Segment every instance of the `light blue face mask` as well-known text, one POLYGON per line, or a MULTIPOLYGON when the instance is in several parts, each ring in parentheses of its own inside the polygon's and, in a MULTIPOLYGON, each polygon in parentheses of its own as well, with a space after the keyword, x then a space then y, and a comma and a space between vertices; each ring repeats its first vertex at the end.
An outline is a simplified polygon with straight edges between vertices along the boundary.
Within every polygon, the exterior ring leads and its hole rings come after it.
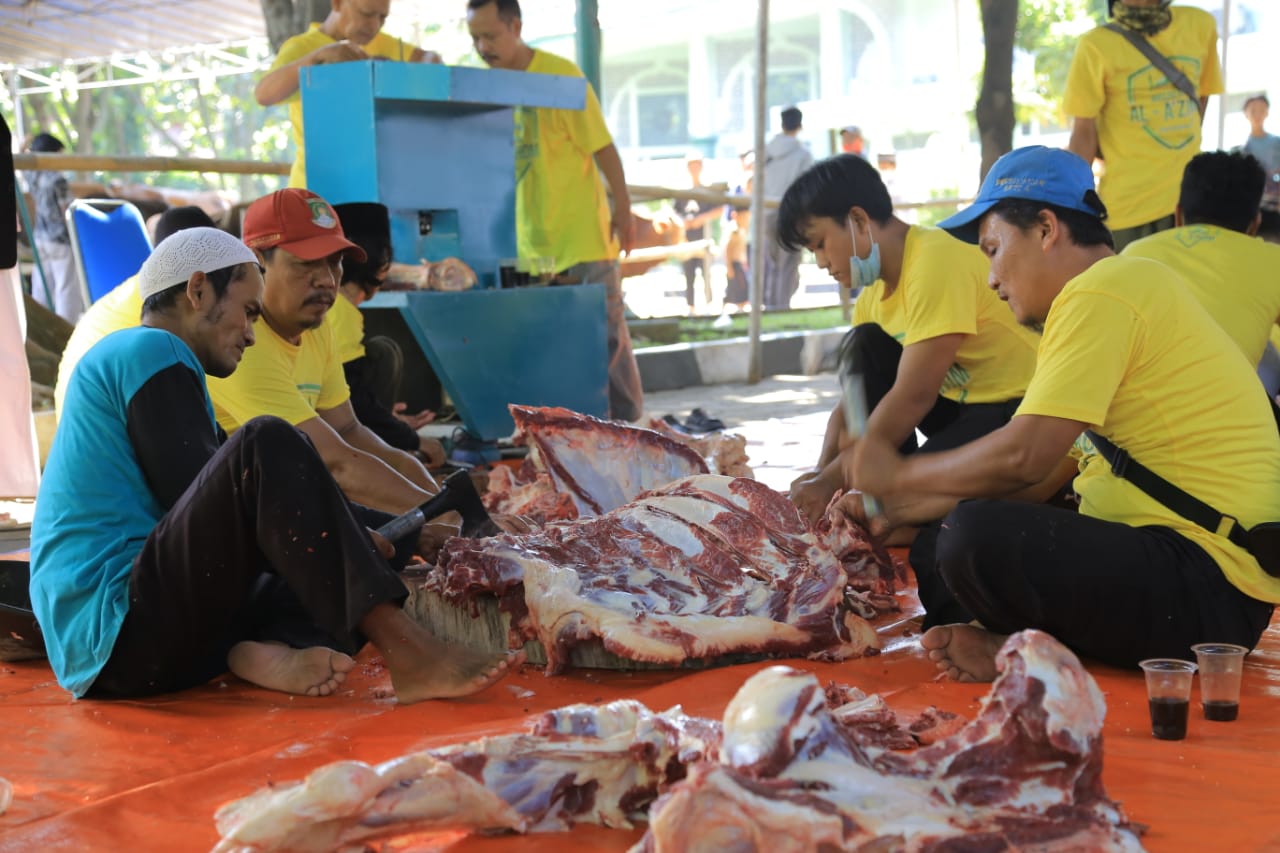
POLYGON ((848 221, 852 247, 850 261, 851 282, 850 286, 852 291, 857 291, 861 288, 870 286, 880 278, 881 272, 880 250, 877 241, 872 240, 868 258, 864 259, 858 257, 856 249, 856 232, 853 226, 852 217, 848 221))

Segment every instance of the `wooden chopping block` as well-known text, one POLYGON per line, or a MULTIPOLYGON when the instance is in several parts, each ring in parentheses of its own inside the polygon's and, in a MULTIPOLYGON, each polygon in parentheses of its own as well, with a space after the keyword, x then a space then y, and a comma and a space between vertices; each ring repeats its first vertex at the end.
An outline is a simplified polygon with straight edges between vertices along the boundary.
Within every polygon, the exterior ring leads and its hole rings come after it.
MULTIPOLYGON (((467 609, 458 607, 446 601, 438 594, 414 583, 404 606, 405 611, 442 641, 494 652, 506 651, 510 624, 510 615, 500 610, 495 596, 483 595, 476 598, 478 616, 473 617, 467 609)), ((579 644, 570 649, 569 661, 576 668, 622 670, 658 670, 673 669, 670 665, 636 661, 621 657, 605 650, 601 641, 597 639, 579 644)), ((727 654, 709 659, 687 659, 678 669, 700 669, 766 660, 769 654, 727 654)), ((524 646, 527 662, 544 666, 547 660, 545 648, 539 640, 528 640, 524 646)))

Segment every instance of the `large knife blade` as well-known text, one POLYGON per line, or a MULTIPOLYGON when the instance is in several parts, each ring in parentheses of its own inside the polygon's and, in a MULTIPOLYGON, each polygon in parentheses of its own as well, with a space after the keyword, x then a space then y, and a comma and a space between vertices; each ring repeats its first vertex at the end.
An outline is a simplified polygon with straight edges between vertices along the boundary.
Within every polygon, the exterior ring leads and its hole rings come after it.
MULTIPOLYGON (((857 347, 847 340, 841 351, 839 363, 839 374, 842 390, 842 405, 847 435, 855 441, 863 437, 869 417, 862 361, 857 347)), ((871 495, 862 492, 864 505, 870 518, 882 514, 880 503, 871 495)))

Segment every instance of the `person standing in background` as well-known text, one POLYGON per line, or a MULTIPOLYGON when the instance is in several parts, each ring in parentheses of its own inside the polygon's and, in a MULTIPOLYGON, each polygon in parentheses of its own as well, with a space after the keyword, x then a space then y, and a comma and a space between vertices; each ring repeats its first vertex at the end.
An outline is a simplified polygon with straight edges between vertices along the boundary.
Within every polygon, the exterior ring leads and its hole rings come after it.
POLYGON ((306 187, 306 174, 302 107, 299 88, 301 69, 312 66, 378 58, 402 61, 440 63, 439 54, 409 44, 382 31, 390 10, 390 0, 332 0, 331 11, 323 23, 313 23, 307 31, 285 41, 271 68, 257 83, 254 93, 259 104, 264 107, 287 102, 297 152, 288 187, 306 187))
POLYGON ((1280 243, 1280 136, 1265 132, 1264 125, 1269 113, 1269 100, 1265 94, 1257 94, 1246 99, 1243 110, 1251 125, 1251 133, 1241 149, 1253 156, 1261 163, 1266 174, 1266 178, 1261 205, 1261 217, 1257 235, 1272 243, 1280 243))
POLYGON ((867 159, 865 148, 865 140, 859 127, 851 125, 840 129, 841 153, 849 153, 867 159))
POLYGON ((1132 241, 1173 227, 1180 178, 1186 165, 1200 149, 1203 113, 1209 96, 1223 92, 1215 19, 1202 9, 1170 5, 1170 0, 1112 0, 1109 12, 1115 22, 1084 33, 1078 44, 1068 73, 1063 109, 1073 122, 1068 149, 1089 163, 1104 157, 1105 167, 1098 191, 1109 212, 1108 224, 1114 235, 1117 252, 1132 241), (1186 95, 1125 33, 1144 41, 1185 76, 1197 97, 1186 95))
MULTIPOLYGON (((85 301, 75 264, 65 214, 71 199, 68 181, 62 172, 48 170, 30 172, 29 187, 36 207, 33 240, 40 261, 33 276, 32 293, 37 300, 74 325, 85 310, 85 301)), ((52 134, 39 133, 32 140, 28 149, 35 153, 59 153, 65 150, 65 144, 52 134)))
MULTIPOLYGON (((707 238, 706 227, 723 213, 724 206, 703 210, 703 204, 691 198, 678 202, 678 209, 684 223, 685 242, 696 242, 707 238)), ((709 307, 713 297, 708 273, 709 267, 705 253, 684 259, 682 264, 686 285, 686 298, 689 316, 695 315, 695 284, 700 271, 703 278, 705 301, 709 307)), ((688 157, 686 163, 692 189, 702 189, 703 158, 695 154, 688 157)))
POLYGON ((0 190, 0 220, 16 224, 14 231, 0 231, 0 433, 7 438, 0 446, 0 497, 34 498, 39 487, 40 471, 36 434, 32 413, 30 372, 25 348, 26 318, 22 295, 22 284, 17 262, 17 215, 11 132, 4 118, 0 116, 0 190))
MULTIPOLYGON (((813 156, 798 137, 802 127, 802 111, 793 106, 781 112, 782 131, 767 144, 764 160, 764 193, 766 200, 779 201, 797 177, 813 164, 813 156)), ((800 252, 788 250, 777 238, 777 210, 766 210, 764 223, 765 243, 763 255, 764 269, 763 301, 765 310, 787 309, 799 285, 800 252)))
POLYGON ((1245 152, 1255 157, 1262 165, 1269 175, 1280 171, 1280 136, 1269 133, 1263 128, 1269 115, 1269 98, 1264 94, 1257 94, 1246 99, 1243 106, 1243 111, 1250 124, 1250 134, 1242 147, 1245 152))
MULTIPOLYGON (((629 252, 633 241, 631 203, 621 159, 607 128, 595 90, 587 83, 585 109, 516 108, 516 219, 518 254, 523 258, 555 258, 557 284, 604 283, 607 290, 606 303, 610 418, 631 421, 642 417, 643 390, 625 318, 618 251, 629 252), (606 181, 612 196, 612 213, 604 187, 606 181)), ((583 77, 581 70, 569 60, 529 46, 522 38, 522 14, 518 0, 467 0, 467 23, 476 53, 490 68, 583 77)))

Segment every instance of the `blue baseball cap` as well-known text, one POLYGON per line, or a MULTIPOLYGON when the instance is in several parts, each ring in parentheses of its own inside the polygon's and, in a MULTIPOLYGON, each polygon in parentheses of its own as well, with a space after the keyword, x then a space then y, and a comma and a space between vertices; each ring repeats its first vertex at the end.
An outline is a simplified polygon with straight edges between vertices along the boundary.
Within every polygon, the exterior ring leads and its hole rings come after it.
POLYGON ((997 203, 1009 198, 1045 203, 1089 214, 1103 220, 1106 216, 1106 209, 1096 192, 1091 168, 1083 159, 1068 150, 1041 146, 1027 146, 1007 153, 998 159, 988 173, 973 204, 939 223, 939 227, 964 241, 976 244, 978 240, 978 221, 997 203))

